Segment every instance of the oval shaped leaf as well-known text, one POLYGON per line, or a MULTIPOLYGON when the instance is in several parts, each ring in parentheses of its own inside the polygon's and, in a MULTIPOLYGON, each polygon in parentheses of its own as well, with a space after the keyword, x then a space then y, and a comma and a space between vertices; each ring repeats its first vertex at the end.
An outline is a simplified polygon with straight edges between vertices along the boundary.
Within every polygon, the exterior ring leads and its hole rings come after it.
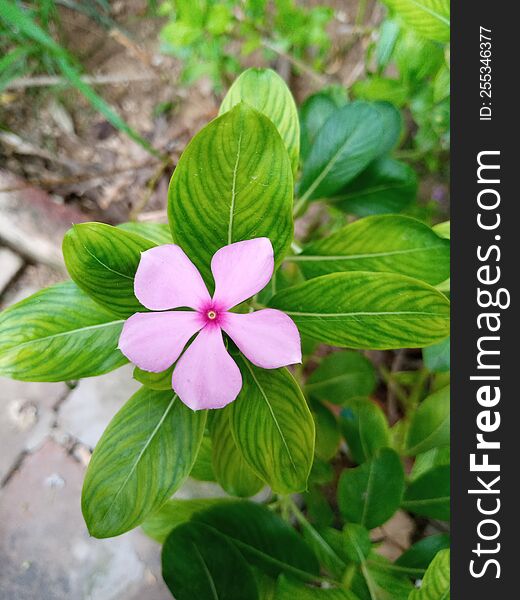
POLYGON ((336 272, 349 271, 362 271, 391 272, 409 276, 436 285, 450 276, 450 245, 448 241, 438 236, 430 227, 415 219, 403 216, 388 215, 367 217, 348 225, 328 237, 307 245, 300 254, 287 259, 297 263, 307 279, 336 272))
POLYGON ((242 103, 208 125, 194 137, 179 160, 170 184, 168 206, 170 225, 174 239, 185 251, 211 286, 210 263, 212 255, 222 246, 234 242, 262 236, 270 238, 274 248, 276 262, 279 263, 291 243, 293 231, 292 211, 293 185, 290 163, 285 147, 275 127, 268 118, 242 103))
POLYGON ((373 457, 379 449, 390 445, 390 432, 387 419, 381 408, 374 402, 368 398, 352 398, 345 403, 340 415, 340 426, 348 447, 349 454, 356 463, 360 464, 373 457))
POLYGON ((293 319, 302 334, 334 346, 356 348, 385 349, 426 346, 442 339, 449 333, 449 301, 445 296, 427 284, 405 276, 387 273, 347 272, 322 276, 281 291, 270 299, 269 306, 283 311, 293 319))
POLYGON ((431 535, 420 540, 414 544, 399 557, 394 563, 398 566, 408 570, 409 574, 414 575, 419 575, 426 570, 436 555, 439 551, 450 547, 450 536, 446 534, 440 534, 436 535, 431 535))
POLYGON ((450 596, 450 549, 443 549, 435 557, 428 568, 422 581, 420 589, 412 591, 408 600, 449 600, 450 596))
POLYGON ((450 442, 450 388, 447 386, 427 397, 418 407, 414 413, 408 431, 406 445, 406 453, 410 455, 419 454, 440 446, 447 446, 450 442))
POLYGON ((381 115, 375 107, 363 102, 356 102, 348 104, 332 113, 319 132, 304 164, 299 190, 302 201, 329 197, 343 187, 364 169, 373 160, 379 155, 380 149, 379 143, 383 132, 381 115))
POLYGON ((342 351, 332 353, 326 356, 308 379, 305 388, 306 392, 316 398, 336 404, 342 404, 350 398, 360 396, 366 396, 372 393, 376 384, 375 372, 371 362, 361 354, 357 352, 342 351))
POLYGON ((291 527, 278 516, 266 507, 252 502, 241 501, 217 505, 194 515, 194 520, 201 522, 217 530, 236 545, 249 563, 254 565, 271 576, 275 577, 284 572, 292 573, 298 576, 311 576, 319 573, 319 565, 315 556, 306 543, 291 527))
POLYGON ((155 246, 155 243, 142 237, 102 223, 82 223, 75 226, 66 233, 63 242, 63 253, 67 269, 74 282, 97 302, 123 317, 145 310, 134 295, 134 277, 143 251, 155 246))
POLYGON ((176 527, 167 538, 162 551, 162 571, 164 580, 176 600, 254 600, 258 600, 258 591, 252 571, 236 547, 217 531, 201 523, 189 522, 176 527))
POLYGON ((194 412, 185 406, 172 391, 156 391, 143 387, 133 396, 113 418, 96 447, 85 476, 82 495, 82 509, 90 534, 98 538, 112 537, 123 533, 137 526, 152 512, 158 509, 183 482, 190 472, 197 455, 204 431, 206 416, 206 411, 194 412))
POLYGON ((450 465, 439 465, 425 472, 413 480, 409 485, 405 493, 402 505, 403 508, 415 514, 435 519, 447 521, 450 519, 450 465))
POLYGON ((249 465, 275 492, 287 494, 305 490, 313 459, 315 438, 314 422, 304 397, 297 383, 287 369, 267 370, 257 368, 246 361, 241 361, 240 365, 243 378, 243 387, 237 399, 232 405, 230 421, 233 436, 241 454, 249 465))
POLYGON ((338 505, 343 516, 346 520, 363 525, 369 530, 385 523, 398 509, 403 495, 404 487, 404 471, 399 457, 395 451, 389 448, 383 448, 370 460, 359 467, 343 471, 338 484, 338 505))
POLYGON ((12 306, 0 313, 0 375, 24 381, 47 381, 51 382, 71 380, 104 374, 129 362, 118 349, 118 342, 124 321, 92 300, 71 281, 47 288, 12 306))
POLYGON ((348 213, 362 217, 371 215, 400 212, 413 202, 417 194, 418 182, 416 172, 408 165, 389 157, 383 157, 374 161, 357 177, 329 200, 342 210, 348 213))
POLYGON ((385 4, 397 14, 401 18, 405 25, 409 27, 424 37, 433 40, 441 42, 448 42, 450 38, 450 0, 383 0, 385 4))
POLYGON ((245 102, 266 116, 274 123, 285 145, 291 162, 293 173, 297 170, 298 166, 300 147, 300 130, 297 109, 292 95, 284 80, 274 71, 270 69, 250 68, 243 72, 235 81, 222 101, 219 114, 223 114, 241 102, 245 102))
POLYGON ((254 495, 264 487, 264 482, 255 475, 242 456, 232 436, 230 421, 231 408, 229 406, 221 410, 215 411, 212 417, 211 425, 212 447, 212 460, 213 468, 217 481, 225 491, 231 495, 242 497, 249 497, 254 495))

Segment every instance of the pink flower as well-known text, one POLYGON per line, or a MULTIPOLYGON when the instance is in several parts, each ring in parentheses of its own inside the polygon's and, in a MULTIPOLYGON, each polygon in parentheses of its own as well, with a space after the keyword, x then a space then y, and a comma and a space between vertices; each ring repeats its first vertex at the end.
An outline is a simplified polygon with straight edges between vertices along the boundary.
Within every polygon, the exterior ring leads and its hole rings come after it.
POLYGON ((166 311, 136 313, 125 322, 119 341, 119 348, 128 359, 142 369, 151 372, 162 372, 178 360, 172 376, 172 387, 182 401, 193 410, 220 408, 235 400, 242 388, 242 377, 238 367, 225 348, 222 331, 230 337, 245 357, 258 367, 272 369, 301 362, 301 349, 299 333, 293 321, 280 310, 266 309, 247 314, 234 313, 229 310, 262 290, 272 277, 274 267, 273 248, 268 238, 257 238, 228 245, 216 251, 211 262, 211 269, 215 283, 215 293, 211 297, 198 270, 179 246, 172 244, 159 246, 143 252, 134 280, 135 295, 143 306, 152 311, 166 311), (192 343, 178 359, 188 341, 198 333, 192 343), (194 310, 169 310, 187 306, 194 310))

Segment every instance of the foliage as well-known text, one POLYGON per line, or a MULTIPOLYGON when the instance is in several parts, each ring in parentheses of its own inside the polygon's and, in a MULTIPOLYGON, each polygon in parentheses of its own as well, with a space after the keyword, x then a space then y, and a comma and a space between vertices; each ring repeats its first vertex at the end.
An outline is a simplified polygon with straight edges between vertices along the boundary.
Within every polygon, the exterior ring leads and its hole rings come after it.
MULTIPOLYGON (((132 283, 142 251, 175 240, 199 269, 210 289, 213 284, 209 260, 225 244, 263 236, 272 240, 276 271, 271 283, 260 293, 237 308, 241 313, 264 306, 284 311, 296 323, 302 338, 304 364, 288 369, 261 369, 248 361, 228 338, 226 346, 240 368, 243 384, 239 397, 224 409, 193 412, 171 390, 171 368, 158 374, 136 369, 133 376, 144 385, 113 418, 96 448, 86 474, 82 500, 83 514, 91 535, 102 538, 119 535, 139 525, 162 545, 163 577, 175 598, 228 599, 433 600, 449 597, 448 535, 441 533, 420 539, 395 561, 382 559, 373 533, 401 511, 436 523, 449 520, 449 237, 449 224, 435 226, 399 212, 413 212, 418 177, 412 168, 396 156, 403 117, 395 104, 371 98, 351 101, 338 88, 322 90, 306 100, 298 113, 285 83, 274 72, 254 69, 239 77, 223 101, 219 116, 202 129, 186 148, 172 176, 168 200, 169 225, 128 223, 118 227, 92 223, 74 226, 66 235, 62 249, 72 281, 44 290, 0 314, 0 375, 35 381, 70 380, 107 372, 127 362, 117 347, 123 321, 140 308, 132 283), (195 478, 218 483, 234 499, 182 500, 170 497, 190 474, 195 478), (306 239, 295 239, 293 221, 319 199, 330 218, 306 239), (424 354, 423 368, 388 369, 389 361, 419 348, 424 354), (262 490, 263 504, 247 500, 262 490)), ((422 18, 418 27, 405 1, 390 3, 405 24, 428 38, 428 21, 422 18)), ((437 23, 431 28, 434 43, 445 42, 443 28, 437 23)), ((210 5, 225 16, 226 4, 210 5)), ((395 43, 409 35, 399 28, 395 43)), ((420 71, 424 57, 413 68, 420 71)), ((204 20, 214 11, 203 10, 204 20)))
POLYGON ((296 59, 312 60, 313 69, 322 69, 331 42, 326 32, 326 26, 332 17, 332 10, 325 6, 305 7, 293 0, 196 0, 166 0, 158 7, 158 13, 169 20, 161 32, 162 50, 181 59, 183 64, 182 81, 187 85, 204 76, 209 77, 217 90, 221 89, 224 82, 240 71, 243 60, 254 51, 261 51, 268 60, 277 54, 290 55, 296 59), (230 52, 232 45, 238 46, 238 50, 230 52))

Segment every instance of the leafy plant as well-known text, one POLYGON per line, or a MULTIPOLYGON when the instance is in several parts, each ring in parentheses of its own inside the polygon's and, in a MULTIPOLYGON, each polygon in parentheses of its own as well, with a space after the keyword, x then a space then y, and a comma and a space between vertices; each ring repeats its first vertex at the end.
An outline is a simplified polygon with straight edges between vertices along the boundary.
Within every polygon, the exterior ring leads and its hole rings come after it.
POLYGON ((166 0, 158 7, 158 13, 168 18, 168 22, 161 30, 162 50, 179 58, 183 62, 182 81, 187 84, 208 75, 217 90, 221 89, 225 81, 240 71, 242 60, 255 51, 260 51, 269 59, 278 54, 289 56, 296 61, 311 61, 313 69, 322 69, 331 42, 324 29, 334 13, 327 6, 303 7, 293 0, 227 0, 223 1, 209 0, 166 0), (238 51, 230 52, 229 48, 234 45, 238 46, 238 51))
POLYGON ((133 376, 144 385, 116 414, 94 451, 83 485, 82 511, 91 535, 102 538, 119 535, 139 525, 162 545, 163 576, 174 597, 207 599, 314 598, 360 600, 436 598, 437 590, 446 595, 446 535, 424 537, 393 562, 379 555, 373 529, 383 526, 400 510, 438 521, 449 520, 449 391, 433 359, 429 369, 397 371, 374 366, 364 351, 437 347, 437 358, 449 333, 449 299, 442 289, 449 275, 449 244, 444 226, 436 231, 418 219, 390 213, 414 202, 414 171, 391 156, 400 135, 400 112, 388 102, 348 101, 336 91, 323 91, 307 101, 298 116, 290 93, 276 73, 254 69, 241 74, 223 101, 219 116, 196 135, 185 150, 171 179, 168 202, 169 226, 131 223, 116 227, 95 223, 75 225, 67 234, 62 248, 72 281, 55 286, 5 310, 0 316, 0 374, 24 380, 61 381, 106 373, 131 359, 137 366, 133 376), (294 239, 293 218, 319 199, 344 219, 333 231, 320 232, 309 242, 294 239), (171 497, 188 476, 215 481, 237 499, 179 500, 171 497), (376 387, 381 376, 400 399, 396 419, 390 421, 376 387), (379 183, 385 160, 407 181, 398 188, 379 183), (353 222, 343 215, 354 205, 337 201, 348 194, 363 217, 353 222), (268 486, 263 504, 246 500, 268 486), (423 586, 417 591, 413 583, 424 577, 423 586))

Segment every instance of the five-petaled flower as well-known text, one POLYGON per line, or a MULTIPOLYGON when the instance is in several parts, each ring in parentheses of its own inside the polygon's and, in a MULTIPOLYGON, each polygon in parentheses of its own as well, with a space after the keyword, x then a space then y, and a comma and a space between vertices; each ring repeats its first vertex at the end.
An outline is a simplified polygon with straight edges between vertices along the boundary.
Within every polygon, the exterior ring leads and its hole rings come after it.
POLYGON ((232 308, 249 299, 265 287, 272 277, 274 266, 273 248, 269 238, 257 238, 228 245, 216 251, 211 262, 211 269, 215 284, 215 291, 212 298, 198 270, 179 246, 172 244, 155 247, 142 253, 134 282, 135 295, 141 304, 152 312, 136 313, 125 322, 119 341, 119 348, 130 361, 145 371, 162 372, 176 362, 172 378, 172 387, 182 401, 193 410, 215 408, 221 408, 236 399, 242 387, 241 371, 224 346, 222 330, 230 337, 245 357, 259 368, 272 369, 301 362, 301 348, 299 332, 291 319, 280 310, 264 309, 246 314, 230 312, 232 308), (187 343, 197 333, 189 348, 182 352, 187 343), (171 310, 186 307, 193 310, 171 310))

